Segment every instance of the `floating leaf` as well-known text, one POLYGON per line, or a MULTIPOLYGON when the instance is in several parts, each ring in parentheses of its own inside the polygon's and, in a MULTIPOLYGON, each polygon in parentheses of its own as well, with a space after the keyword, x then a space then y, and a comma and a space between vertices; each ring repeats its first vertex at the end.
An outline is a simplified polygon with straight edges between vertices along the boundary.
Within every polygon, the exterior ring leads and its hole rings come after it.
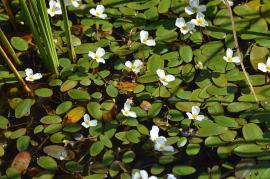
POLYGON ((76 107, 69 111, 66 116, 66 120, 63 122, 66 124, 72 124, 78 122, 84 115, 86 111, 87 110, 83 107, 81 106, 77 106, 79 107, 76 107))

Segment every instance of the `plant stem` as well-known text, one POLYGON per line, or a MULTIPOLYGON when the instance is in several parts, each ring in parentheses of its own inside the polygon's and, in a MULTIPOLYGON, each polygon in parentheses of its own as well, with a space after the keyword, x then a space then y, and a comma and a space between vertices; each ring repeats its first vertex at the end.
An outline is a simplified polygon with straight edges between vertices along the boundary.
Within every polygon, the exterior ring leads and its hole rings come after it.
POLYGON ((252 84, 251 83, 250 79, 247 72, 246 73, 245 67, 243 61, 243 60, 240 49, 237 36, 235 25, 233 14, 231 7, 228 2, 228 0, 225 0, 225 3, 229 13, 231 21, 233 34, 235 45, 235 46, 237 50, 238 55, 240 59, 240 64, 246 79, 246 80, 253 95, 257 104, 259 104, 259 100, 258 99, 255 91, 252 84))
POLYGON ((64 0, 60 0, 61 8, 62 10, 64 23, 65 31, 66 40, 68 48, 69 56, 73 62, 74 63, 76 63, 76 54, 74 48, 72 44, 71 33, 68 23, 68 15, 66 6, 64 0))
POLYGON ((5 10, 7 13, 9 17, 9 19, 14 29, 16 29, 16 24, 14 16, 12 11, 9 5, 7 0, 1 0, 5 10))
POLYGON ((8 51, 10 55, 11 55, 14 60, 14 62, 18 65, 22 65, 22 63, 17 56, 14 50, 9 42, 1 28, 0 26, 0 39, 3 45, 8 51))
POLYGON ((34 97, 32 96, 34 96, 32 91, 28 86, 20 75, 16 68, 11 61, 7 55, 4 51, 2 47, 0 45, 0 51, 1 57, 2 55, 4 59, 10 68, 12 72, 13 72, 18 81, 26 92, 30 94, 30 96, 34 97))

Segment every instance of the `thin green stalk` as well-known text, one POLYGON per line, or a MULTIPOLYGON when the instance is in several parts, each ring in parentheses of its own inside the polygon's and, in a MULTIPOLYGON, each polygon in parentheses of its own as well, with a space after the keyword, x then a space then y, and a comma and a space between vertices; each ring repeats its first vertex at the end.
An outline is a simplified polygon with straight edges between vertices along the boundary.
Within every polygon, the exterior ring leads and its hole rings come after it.
POLYGON ((241 54, 240 47, 238 41, 235 25, 233 14, 231 7, 229 4, 228 0, 225 0, 225 3, 229 13, 231 21, 232 26, 232 30, 235 44, 235 46, 237 50, 238 55, 240 58, 240 64, 242 69, 247 82, 252 93, 254 97, 257 104, 259 104, 259 100, 258 100, 257 96, 250 79, 248 74, 245 69, 244 63, 243 62, 243 58, 241 54))
POLYGON ((7 0, 1 0, 5 10, 7 13, 9 17, 9 19, 14 29, 16 29, 16 22, 12 11, 9 5, 7 0))
POLYGON ((69 56, 74 63, 76 62, 76 54, 74 48, 72 44, 71 33, 70 29, 68 25, 68 17, 67 8, 66 8, 64 0, 60 0, 61 7, 63 15, 64 24, 65 30, 65 34, 68 48, 69 56))
POLYGON ((32 0, 28 0, 26 4, 26 0, 20 0, 21 6, 22 9, 25 14, 26 19, 34 38, 35 42, 37 45, 43 62, 46 67, 57 75, 59 75, 58 69, 59 63, 55 45, 53 38, 52 30, 51 28, 46 6, 45 0, 38 0, 40 1, 32 0))
POLYGON ((13 73, 17 79, 19 83, 20 83, 24 90, 32 96, 34 96, 32 91, 28 86, 20 75, 18 71, 9 58, 1 46, 0 47, 0 54, 3 58, 9 67, 10 69, 13 73))
POLYGON ((18 65, 22 65, 22 63, 17 56, 14 50, 6 37, 1 28, 0 26, 0 39, 2 43, 3 46, 7 49, 9 53, 12 57, 13 58, 15 63, 18 65))

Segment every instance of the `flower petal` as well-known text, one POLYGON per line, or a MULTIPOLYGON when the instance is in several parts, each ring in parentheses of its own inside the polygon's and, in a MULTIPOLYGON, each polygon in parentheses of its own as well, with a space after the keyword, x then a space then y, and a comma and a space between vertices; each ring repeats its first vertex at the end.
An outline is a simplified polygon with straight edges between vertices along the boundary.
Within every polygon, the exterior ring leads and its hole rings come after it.
POLYGON ((105 54, 105 50, 103 48, 99 47, 96 51, 96 54, 100 57, 104 56, 105 54))
POLYGON ((89 51, 88 54, 89 57, 93 59, 95 59, 95 53, 91 51, 89 51))
POLYGON ((236 63, 240 63, 240 57, 237 56, 232 58, 232 62, 236 63))
POLYGON ((85 114, 83 117, 84 121, 86 121, 90 120, 90 115, 89 114, 85 114))
POLYGON ((171 152, 175 151, 174 150, 173 146, 165 146, 164 151, 171 152))
POLYGON ((165 71, 161 69, 157 69, 156 72, 159 78, 164 78, 165 76, 165 71))
POLYGON ((96 61, 99 63, 101 63, 105 64, 105 60, 102 58, 98 58, 96 61))
POLYGON ((94 16, 96 16, 96 11, 93 7, 92 9, 90 9, 89 13, 90 11, 90 15, 91 14, 94 16))
POLYGON ((151 39, 150 39, 146 41, 146 45, 151 46, 155 46, 156 44, 155 40, 151 39))
POLYGON ((91 127, 85 122, 82 122, 81 125, 86 128, 87 128, 91 127))
POLYGON ((155 143, 161 145, 165 145, 167 141, 167 139, 163 136, 159 136, 155 141, 155 143))
POLYGON ((233 52, 232 49, 228 48, 226 51, 226 56, 228 57, 232 57, 233 56, 233 52))
POLYGON ((188 13, 186 14, 191 15, 195 13, 192 8, 193 7, 187 6, 189 7, 185 7, 185 13, 188 13))
POLYGON ((198 5, 198 10, 196 11, 201 12, 207 11, 206 10, 206 6, 205 5, 201 5, 199 7, 198 5))
POLYGON ((102 19, 106 19, 107 18, 107 14, 101 14, 99 17, 102 19))
POLYGON ((153 142, 154 141, 159 137, 159 128, 157 126, 153 125, 151 130, 150 131, 150 138, 153 142))
POLYGON ((266 62, 266 65, 269 66, 270 64, 270 58, 269 56, 266 62))
POLYGON ((262 63, 258 63, 258 69, 263 72, 267 72, 266 64, 262 63))
POLYGON ((188 112, 186 112, 186 116, 187 115, 189 119, 193 119, 193 117, 192 113, 188 112))
POLYGON ((97 126, 98 121, 96 120, 90 120, 90 126, 95 127, 93 126, 97 126))
POLYGON ((30 68, 26 68, 25 71, 26 76, 29 76, 33 74, 33 70, 30 68))
POLYGON ((138 172, 136 172, 132 174, 132 179, 140 179, 141 177, 140 178, 140 173, 138 172))
POLYGON ((172 75, 166 75, 165 78, 167 82, 170 82, 175 80, 175 77, 172 75))
POLYGON ((167 177, 167 179, 178 179, 172 174, 168 174, 167 177))
POLYGON ((195 115, 193 114, 198 115, 200 112, 200 108, 197 106, 192 106, 192 114, 195 115))
POLYGON ((181 18, 177 18, 175 24, 178 28, 181 28, 186 24, 184 18, 180 17, 181 18))
POLYGON ((133 118, 137 118, 137 114, 135 112, 131 111, 129 111, 128 116, 133 118))
POLYGON ((125 64, 125 66, 131 69, 132 67, 132 62, 130 61, 126 61, 125 64))
POLYGON ((152 176, 147 179, 159 179, 155 176, 152 176))
POLYGON ((42 74, 41 73, 37 73, 33 75, 33 78, 36 80, 38 80, 42 78, 42 74))
POLYGON ((140 39, 143 44, 144 42, 145 41, 143 40, 148 39, 149 35, 150 34, 146 31, 142 30, 140 33, 140 39))
POLYGON ((96 9, 96 13, 97 12, 101 14, 103 14, 103 13, 105 9, 103 5, 97 5, 96 9))
POLYGON ((140 170, 140 174, 142 179, 148 179, 148 175, 147 171, 143 170, 140 170))
POLYGON ((205 118, 204 115, 198 115, 196 119, 196 120, 201 121, 205 118))

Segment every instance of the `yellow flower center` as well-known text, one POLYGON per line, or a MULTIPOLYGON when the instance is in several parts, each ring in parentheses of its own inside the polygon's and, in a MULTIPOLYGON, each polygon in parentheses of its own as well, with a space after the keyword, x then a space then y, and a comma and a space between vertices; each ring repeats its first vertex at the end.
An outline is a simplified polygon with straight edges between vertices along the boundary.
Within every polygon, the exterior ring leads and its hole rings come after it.
POLYGON ((102 14, 100 12, 96 12, 96 16, 100 16, 102 14))
POLYGON ((146 43, 148 39, 146 37, 145 39, 144 37, 143 42, 146 43))
POLYGON ((163 146, 162 144, 160 147, 160 150, 164 150, 165 148, 164 144, 163 146))
POLYGON ((197 7, 193 6, 192 9, 195 13, 198 9, 197 7))
POLYGON ((267 65, 266 67, 267 71, 270 71, 270 65, 267 65))
POLYGON ((198 18, 197 22, 198 24, 199 25, 203 25, 204 22, 203 18, 198 18))
POLYGON ((196 114, 192 114, 192 118, 195 119, 199 116, 196 114))
POLYGON ((35 76, 31 75, 28 77, 30 81, 34 81, 34 77, 35 76))
POLYGON ((54 12, 52 13, 56 12, 56 8, 54 7, 52 7, 51 10, 51 12, 54 12))
POLYGON ((161 80, 167 82, 166 77, 162 77, 164 78, 161 78, 161 80))
POLYGON ((94 57, 96 58, 94 59, 99 59, 99 57, 96 53, 94 57))
POLYGON ((188 26, 187 25, 183 25, 185 26, 182 26, 183 31, 184 30, 188 30, 188 26))
POLYGON ((228 62, 232 62, 232 57, 228 57, 227 60, 228 62))

